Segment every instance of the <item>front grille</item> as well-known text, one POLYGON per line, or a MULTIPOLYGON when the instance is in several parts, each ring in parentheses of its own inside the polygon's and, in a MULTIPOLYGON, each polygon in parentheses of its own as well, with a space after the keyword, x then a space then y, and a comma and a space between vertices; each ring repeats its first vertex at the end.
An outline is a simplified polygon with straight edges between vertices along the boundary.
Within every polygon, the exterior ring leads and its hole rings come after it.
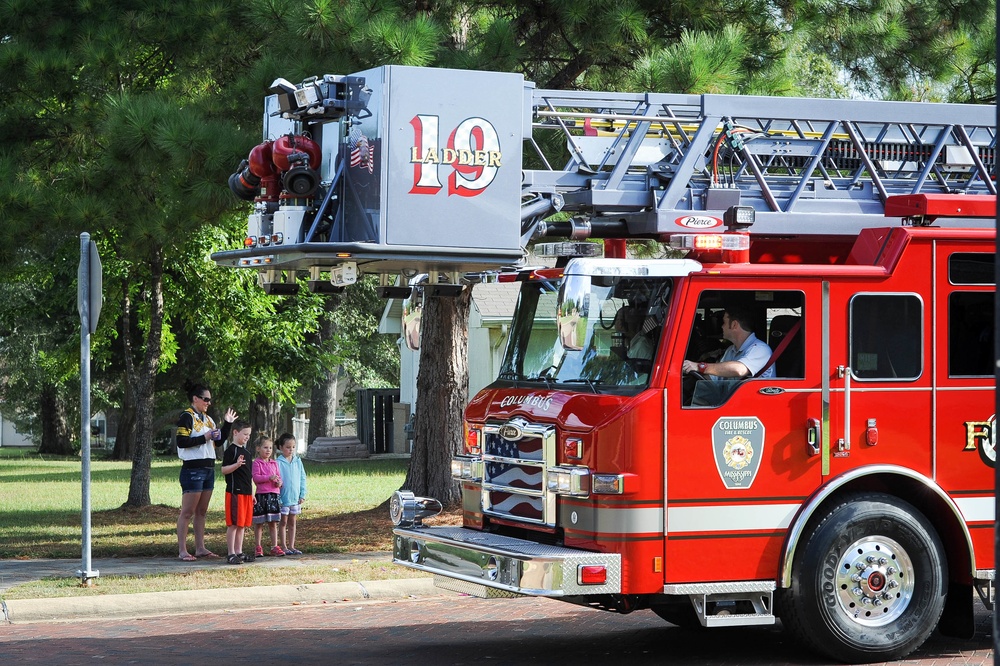
POLYGON ((484 446, 483 451, 484 469, 482 505, 484 514, 515 520, 547 525, 555 525, 555 497, 546 491, 546 467, 555 463, 555 427, 532 424, 519 417, 505 423, 487 424, 484 428, 484 446))

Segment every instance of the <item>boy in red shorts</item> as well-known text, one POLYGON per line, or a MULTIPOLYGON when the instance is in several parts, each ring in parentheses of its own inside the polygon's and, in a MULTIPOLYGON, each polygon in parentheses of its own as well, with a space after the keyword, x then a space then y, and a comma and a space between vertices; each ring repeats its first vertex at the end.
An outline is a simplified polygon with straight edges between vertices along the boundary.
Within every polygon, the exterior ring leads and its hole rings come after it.
POLYGON ((227 561, 230 565, 254 561, 254 555, 243 555, 244 530, 252 525, 254 502, 251 461, 252 457, 246 445, 251 435, 251 425, 245 421, 237 420, 232 427, 230 445, 224 452, 221 471, 225 475, 226 485, 225 510, 227 529, 227 561))

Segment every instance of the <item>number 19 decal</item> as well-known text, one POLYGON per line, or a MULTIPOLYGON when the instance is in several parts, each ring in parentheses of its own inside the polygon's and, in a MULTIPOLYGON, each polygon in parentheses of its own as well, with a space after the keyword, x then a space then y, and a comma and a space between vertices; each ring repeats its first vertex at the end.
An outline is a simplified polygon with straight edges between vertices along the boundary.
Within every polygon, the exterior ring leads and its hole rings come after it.
POLYGON ((414 130, 414 144, 411 148, 410 162, 414 165, 414 182, 410 194, 435 194, 443 188, 439 175, 442 166, 450 167, 451 172, 448 176, 448 195, 471 197, 482 193, 493 181, 501 164, 501 153, 498 133, 492 124, 483 118, 475 117, 464 120, 450 134, 445 148, 440 148, 439 133, 439 117, 431 115, 417 115, 409 122, 414 130))

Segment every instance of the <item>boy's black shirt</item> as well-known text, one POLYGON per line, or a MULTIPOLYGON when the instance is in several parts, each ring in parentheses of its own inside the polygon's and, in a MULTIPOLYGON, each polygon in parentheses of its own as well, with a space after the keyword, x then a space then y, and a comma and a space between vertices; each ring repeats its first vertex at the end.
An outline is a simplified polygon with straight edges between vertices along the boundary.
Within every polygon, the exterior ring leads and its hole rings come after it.
POLYGON ((226 483, 226 492, 239 495, 253 495, 252 476, 252 460, 251 455, 247 448, 234 444, 232 444, 224 450, 222 465, 227 466, 236 463, 239 456, 244 455, 244 465, 238 468, 233 472, 225 475, 226 483))

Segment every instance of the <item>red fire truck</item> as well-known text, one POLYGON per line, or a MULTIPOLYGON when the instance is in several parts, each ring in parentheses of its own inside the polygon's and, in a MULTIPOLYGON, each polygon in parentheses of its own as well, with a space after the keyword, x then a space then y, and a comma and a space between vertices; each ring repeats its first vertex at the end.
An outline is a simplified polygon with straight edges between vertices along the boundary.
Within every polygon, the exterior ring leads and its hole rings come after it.
POLYGON ((294 201, 305 212, 301 226, 279 238, 266 218, 284 203, 258 201, 246 249, 218 256, 220 263, 261 268, 263 284, 288 283, 293 270, 334 271, 346 261, 370 272, 462 271, 505 262, 521 242, 551 236, 569 239, 548 249, 565 256, 555 265, 493 273, 521 287, 498 380, 474 396, 466 410, 465 448, 451 463, 464 497, 462 527, 425 527, 438 502, 400 491, 392 499, 395 562, 437 575, 441 586, 483 596, 535 595, 621 612, 649 609, 670 622, 707 627, 774 624, 778 619, 814 650, 850 663, 898 659, 920 645, 934 629, 971 636, 974 596, 992 608, 994 568, 994 321, 995 115, 992 107, 860 101, 545 91, 515 79, 499 99, 489 98, 515 75, 387 68, 364 73, 345 90, 338 79, 311 96, 278 88, 283 118, 301 124, 352 98, 381 118, 360 155, 352 135, 363 113, 337 110, 339 146, 316 200, 336 199, 368 212, 370 239, 350 238, 349 225, 317 203, 294 201), (434 219, 407 219, 399 205, 431 202, 433 211, 477 204, 427 246, 406 259, 384 225, 424 224, 433 235, 434 219), (511 189, 520 198, 513 244, 499 227, 483 245, 468 235, 511 215, 505 193, 496 214, 478 198, 503 185, 505 169, 518 172, 511 189), (655 239, 672 248, 671 259, 628 259, 630 239, 655 239), (371 173, 379 176, 381 206, 364 206, 359 194, 371 173), (454 111, 438 98, 460 78, 454 111), (553 146, 563 147, 562 166, 551 167, 553 146), (520 155, 520 141, 536 154, 520 155))

